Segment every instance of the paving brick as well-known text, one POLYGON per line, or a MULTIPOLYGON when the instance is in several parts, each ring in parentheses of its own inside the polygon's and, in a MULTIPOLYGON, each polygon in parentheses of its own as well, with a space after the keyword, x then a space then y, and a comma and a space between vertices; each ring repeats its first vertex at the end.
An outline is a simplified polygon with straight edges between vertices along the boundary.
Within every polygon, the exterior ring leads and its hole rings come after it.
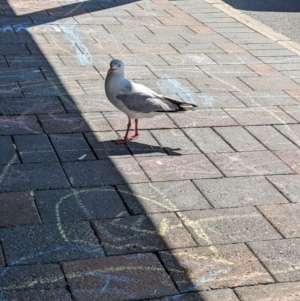
POLYGON ((111 187, 107 187, 105 188, 75 189, 69 189, 46 191, 39 191, 35 192, 35 196, 38 209, 44 223, 54 223, 63 222, 61 223, 71 222, 94 219, 112 218, 128 216, 128 213, 115 189, 111 187))
POLYGON ((58 161, 54 151, 46 135, 15 135, 14 139, 22 161, 24 163, 56 162, 58 161))
POLYGON ((168 297, 165 297, 161 299, 156 299, 152 301, 201 301, 224 301, 222 300, 231 301, 238 301, 238 299, 232 290, 228 289, 219 289, 221 290, 216 290, 199 292, 176 295, 168 297))
POLYGON ((199 66, 199 68, 211 77, 217 78, 228 77, 250 76, 257 76, 257 74, 251 70, 251 69, 244 65, 212 65, 208 66, 199 66))
POLYGON ((271 176, 267 178, 277 187, 277 188, 282 194, 292 202, 300 202, 299 193, 299 187, 300 179, 299 175, 280 175, 276 176, 271 176))
POLYGON ((127 183, 137 183, 148 182, 147 178, 137 163, 133 158, 115 158, 113 157, 109 159, 105 159, 98 161, 91 161, 69 162, 63 163, 64 168, 67 175, 73 187, 87 187, 107 185, 113 185, 127 183))
POLYGON ((2 249, 0 244, 0 267, 6 266, 5 265, 2 249))
POLYGON ((245 128, 249 131, 270 150, 294 150, 299 148, 291 142, 287 139, 278 131, 273 127, 271 126, 250 126, 245 128))
POLYGON ((296 150, 288 150, 276 151, 275 154, 286 164, 293 170, 297 173, 300 173, 300 165, 299 161, 300 157, 300 150, 298 149, 296 150))
POLYGON ((0 190, 1 192, 8 191, 14 191, 25 190, 65 188, 69 188, 69 185, 63 172, 61 166, 57 163, 40 163, 38 164, 26 164, 4 165, 0 165, 0 176, 1 174, 0 183, 1 183, 0 190))
POLYGON ((0 55, 12 54, 19 55, 30 55, 30 53, 27 48, 25 44, 19 44, 15 45, 9 44, 2 44, 0 47, 0 55))
POLYGON ((116 111, 117 109, 108 101, 106 96, 102 93, 96 95, 95 94, 91 94, 83 96, 60 96, 62 102, 68 113, 79 113, 77 112, 84 113, 89 112, 112 111, 116 111))
POLYGON ((62 288, 57 288, 59 289, 54 288, 50 289, 51 288, 45 288, 47 289, 26 290, 6 292, 3 292, 1 296, 7 301, 12 301, 16 300, 21 301, 48 301, 52 300, 59 301, 72 301, 70 294, 66 289, 62 288))
POLYGON ((150 295, 154 298, 178 293, 173 284, 170 278, 154 254, 135 254, 137 255, 117 256, 70 262, 63 263, 63 268, 67 278, 72 294, 76 299, 80 299, 88 301, 99 299, 106 301, 119 301, 131 299, 140 299, 148 297, 150 295))
POLYGON ((299 101, 300 99, 300 89, 298 90, 286 90, 285 92, 287 93, 294 98, 299 101))
POLYGON ((300 229, 298 222, 300 214, 300 204, 280 204, 282 205, 260 206, 258 208, 266 217, 280 232, 286 238, 299 237, 300 229))
POLYGON ((237 125, 237 123, 225 112, 221 109, 204 109, 202 110, 188 111, 183 114, 169 114, 169 115, 179 127, 203 127, 218 126, 222 126, 237 125))
POLYGON ((185 65, 179 68, 178 69, 178 66, 171 65, 173 66, 160 66, 150 67, 150 70, 160 78, 165 78, 169 79, 176 78, 176 79, 181 78, 183 79, 188 78, 207 78, 207 75, 203 73, 200 69, 195 66, 189 65, 185 65))
POLYGON ((258 57, 259 59, 265 63, 270 64, 274 64, 291 63, 300 63, 300 59, 299 56, 295 55, 296 56, 262 56, 258 57))
POLYGON ((209 108, 223 108, 230 107, 228 108, 241 107, 245 107, 245 105, 239 100, 231 94, 228 92, 210 92, 206 93, 177 93, 183 100, 187 102, 191 102, 195 104, 200 108, 202 109, 209 108))
POLYGON ((213 153, 207 155, 222 171, 225 175, 229 177, 234 176, 243 176, 260 175, 283 174, 289 174, 294 172, 290 168, 281 161, 272 153, 268 151, 257 151, 253 152, 227 153, 219 153, 221 154, 213 153))
POLYGON ((240 77, 240 79, 253 89, 256 90, 273 90, 275 86, 277 90, 292 89, 290 90, 300 89, 300 85, 297 84, 293 81, 283 76, 271 76, 273 77, 267 76, 263 76, 259 77, 240 77))
POLYGON ((213 153, 218 152, 216 153, 225 152, 233 152, 233 149, 217 134, 210 128, 186 128, 188 129, 184 129, 184 131, 187 135, 197 146, 202 152, 207 153, 213 153))
POLYGON ((176 49, 179 53, 197 53, 195 54, 202 53, 208 54, 211 53, 224 53, 222 50, 213 43, 198 44, 184 43, 171 43, 171 46, 176 49))
POLYGON ((53 113, 64 113, 65 111, 60 102, 58 98, 54 97, 42 97, 40 98, 5 98, 0 100, 0 115, 22 115, 39 114, 44 112, 53 113))
POLYGON ((67 161, 88 160, 96 160, 92 152, 84 138, 81 133, 72 133, 70 134, 53 134, 49 136, 57 153, 60 161, 67 161))
POLYGON ((42 134, 42 130, 37 121, 37 120, 35 116, 26 116, 22 115, 20 116, 0 116, 0 135, 4 135, 25 134, 42 134))
POLYGON ((26 45, 31 55, 38 55, 40 56, 44 54, 48 57, 48 56, 61 55, 70 55, 74 53, 74 46, 69 44, 63 44, 63 47, 58 47, 57 44, 41 43, 38 45, 34 43, 27 43, 26 45))
POLYGON ((266 150, 264 146, 261 144, 254 138, 243 128, 239 126, 235 126, 233 127, 216 127, 215 129, 231 147, 237 151, 249 151, 262 150, 266 150))
POLYGON ((299 136, 300 134, 300 125, 298 124, 291 124, 287 125, 277 125, 274 127, 278 130, 285 136, 298 146, 300 146, 300 140, 299 136))
POLYGON ((194 154, 190 155, 179 156, 169 157, 142 158, 137 159, 139 163, 143 169, 152 181, 163 181, 182 180, 202 178, 207 178, 220 177, 221 175, 219 171, 214 167, 204 155, 200 154, 194 154))
POLYGON ((293 105, 298 104, 298 102, 287 94, 282 91, 278 90, 274 90, 270 91, 261 91, 233 92, 234 95, 244 103, 248 106, 252 107, 252 106, 256 107, 257 106, 265 106, 286 105, 293 105))
POLYGON ((178 250, 158 252, 164 265, 181 292, 187 292, 220 288, 227 287, 235 287, 243 285, 250 285, 264 283, 273 283, 274 281, 257 259, 244 244, 233 244, 218 246, 178 249, 178 250))
POLYGON ((181 154, 187 154, 200 153, 200 152, 194 145, 184 134, 181 130, 177 129, 172 129, 168 130, 152 130, 151 132, 152 134, 163 148, 165 148, 166 152, 170 155, 174 154, 175 151, 176 155, 181 154))
POLYGON ((58 264, 47 264, 41 265, 37 265, 28 265, 16 266, 8 267, 1 269, 1 282, 0 287, 2 291, 8 294, 11 290, 34 289, 44 289, 61 288, 66 286, 66 283, 64 279, 64 276, 58 264))
MULTIPOLYGON (((176 51, 173 47, 166 43, 153 44, 133 43, 125 43, 126 46, 132 53, 137 54, 144 54, 157 53, 161 54, 176 53, 176 51)), ((129 53, 128 49, 127 52, 129 53)))
POLYGON ((52 134, 53 133, 64 133, 81 132, 92 131, 90 130, 99 131, 107 131, 111 130, 109 125, 101 113, 90 113, 80 114, 72 113, 70 114, 59 114, 43 115, 39 115, 39 118, 46 133, 52 134))
MULTIPOLYGON (((158 115, 153 118, 147 118, 139 120, 139 129, 153 129, 172 128, 176 128, 176 126, 173 122, 167 115, 163 114, 162 115, 158 115)), ((128 117, 123 113, 115 112, 104 112, 103 115, 114 130, 125 130, 127 126, 128 121, 128 117)))
POLYGON ((0 89, 0 93, 2 97, 23 97, 21 89, 18 84, 19 83, 13 82, 3 82, 5 83, 1 83, 0 89))
POLYGON ((15 192, 11 193, 0 193, 0 227, 15 226, 25 224, 39 224, 41 221, 33 198, 29 192, 15 192))
POLYGON ((259 60, 254 56, 250 54, 246 53, 241 53, 235 54, 237 53, 229 54, 230 53, 217 54, 211 53, 207 55, 218 64, 243 64, 261 64, 261 61, 259 60))
POLYGON ((132 216, 127 218, 93 221, 96 233, 99 238, 104 249, 107 255, 113 255, 143 252, 151 252, 161 250, 172 249, 180 247, 196 246, 196 245, 191 236, 184 227, 178 218, 174 213, 156 213, 148 216, 144 215, 132 216))
POLYGON ((78 82, 80 86, 81 86, 83 90, 87 95, 92 94, 98 94, 103 93, 104 82, 98 73, 98 79, 91 78, 83 79, 79 79, 78 82))
POLYGON ((2 71, 0 77, 1 82, 19 81, 26 80, 44 80, 43 74, 41 72, 38 68, 16 68, 10 67, 12 68, 4 69, 2 71))
POLYGON ((269 65, 267 64, 252 64, 247 66, 258 74, 258 75, 263 76, 278 76, 282 75, 276 70, 269 65))
POLYGON ((244 287, 236 288, 235 291, 237 295, 241 301, 254 301, 271 300, 275 301, 288 300, 292 300, 296 301, 300 300, 299 298, 300 294, 300 282, 293 282, 291 283, 280 283, 265 285, 258 285, 250 287, 244 287))
POLYGON ((98 257, 103 255, 103 251, 88 222, 83 221, 75 223, 62 223, 59 219, 57 224, 46 224, 34 226, 22 226, 11 228, 5 228, 0 230, 3 248, 8 265, 10 265, 58 262, 64 260, 81 259, 85 258, 98 257))
MULTIPOLYGON (((164 147, 158 144, 158 143, 149 131, 144 130, 140 130, 142 131, 139 131, 139 135, 138 140, 130 140, 126 142, 126 145, 130 151, 134 156, 157 156, 166 155, 166 152, 174 155, 178 154, 177 149, 174 149, 170 147, 164 147)), ((125 135, 125 131, 118 131, 118 133, 120 137, 124 137, 125 135)))
POLYGON ((250 91, 250 90, 249 86, 245 85, 241 80, 235 77, 230 77, 226 76, 228 77, 222 77, 222 79, 217 78, 199 79, 190 79, 190 81, 199 91, 204 92, 225 92, 246 91, 250 91))
POLYGON ((174 65, 178 66, 179 65, 207 65, 214 64, 216 63, 207 56, 208 55, 202 54, 161 54, 162 58, 169 64, 174 66, 174 65))
MULTIPOLYGON (((26 68, 40 66, 46 66, 48 67, 52 65, 54 66, 58 66, 62 67, 64 66, 62 61, 57 55, 47 56, 46 60, 44 55, 34 55, 30 56, 10 55, 10 54, 5 56, 6 59, 10 67, 17 67, 21 68, 22 67, 26 68)), ((32 44, 32 41, 28 42, 32 44)))
POLYGON ((179 212, 179 217, 200 246, 205 246, 219 244, 226 244, 258 240, 267 239, 278 239, 282 237, 264 218, 254 207, 240 207, 239 208, 221 209, 196 210, 183 212, 179 212))
POLYGON ((266 241, 252 242, 248 243, 251 249, 264 265, 266 268, 278 282, 298 281, 300 278, 300 265, 299 261, 300 251, 300 239, 294 238, 292 239, 276 240, 266 241))
MULTIPOLYGON (((196 33, 202 35, 204 34, 205 35, 215 34, 215 31, 204 25, 199 22, 198 22, 194 24, 189 24, 188 27, 194 31, 196 33)), ((191 23, 195 23, 192 21, 191 19, 191 23)))
POLYGON ((281 106, 281 110, 282 109, 296 120, 299 122, 300 120, 300 115, 299 108, 300 110, 300 106, 299 104, 295 106, 281 106))
POLYGON ((87 139, 94 152, 97 155, 98 159, 104 159, 108 158, 112 156, 123 156, 130 155, 130 154, 128 150, 124 144, 120 145, 121 144, 117 144, 112 140, 117 140, 118 136, 115 132, 112 131, 108 132, 89 132, 84 134, 87 139))
POLYGON ((277 124, 296 123, 296 121, 279 108, 274 106, 267 107, 261 107, 239 108, 226 108, 225 111, 241 125, 260 125, 277 124))
MULTIPOLYGON (((234 43, 216 43, 218 47, 219 47, 226 52, 230 54, 240 54, 247 53, 247 51, 241 47, 237 45, 234 43)), ((219 28, 222 29, 222 32, 233 32, 234 29, 232 28, 219 28)), ((236 30, 246 32, 244 31, 248 29, 238 27, 236 30)), ((220 32, 220 30, 213 29, 216 30, 218 32, 220 32)))
POLYGON ((218 208, 237 207, 252 205, 270 205, 274 204, 289 203, 264 177, 241 177, 239 178, 206 179, 200 180, 195 180, 194 183, 214 207, 218 208))
POLYGON ((137 214, 161 212, 165 212, 180 211, 198 209, 209 208, 210 206, 204 198, 190 181, 178 181, 174 182, 159 182, 140 184, 117 185, 117 188, 127 206, 132 214, 137 214), (186 198, 187 193, 189 197, 186 198))
POLYGON ((22 91, 26 97, 31 96, 44 96, 48 95, 53 96, 66 95, 71 94, 84 95, 84 92, 80 86, 77 81, 73 80, 68 81, 67 83, 63 83, 57 80, 53 81, 49 81, 43 80, 45 81, 32 81, 20 82, 20 84, 22 91))
POLYGON ((10 164, 19 163, 19 160, 17 154, 16 154, 13 142, 9 136, 0 136, 1 154, 0 160, 0 164, 10 164))

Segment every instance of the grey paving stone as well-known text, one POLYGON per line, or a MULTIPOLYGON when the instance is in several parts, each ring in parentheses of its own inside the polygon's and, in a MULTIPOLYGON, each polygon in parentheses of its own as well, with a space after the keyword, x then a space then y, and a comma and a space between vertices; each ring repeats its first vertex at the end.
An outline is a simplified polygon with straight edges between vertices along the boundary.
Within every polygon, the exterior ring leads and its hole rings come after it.
POLYGON ((0 93, 2 97, 23 97, 21 89, 18 84, 19 83, 13 82, 3 82, 5 83, 1 83, 0 89, 0 93))
POLYGON ((289 203, 264 177, 241 177, 239 178, 231 178, 211 179, 195 180, 194 183, 213 206, 217 208, 240 207, 251 205, 268 205, 285 203, 289 203))
POLYGON ((0 115, 23 115, 38 114, 46 112, 51 113, 64 113, 65 111, 58 98, 54 97, 49 97, 45 97, 37 98, 5 98, 0 100, 0 115))
POLYGON ((148 216, 144 215, 133 216, 125 218, 104 220, 92 221, 96 232, 107 255, 115 255, 142 252, 151 252, 161 250, 172 249, 180 247, 196 246, 196 244, 179 219, 174 213, 156 213, 148 216))
POLYGON ((202 110, 188 111, 183 114, 169 114, 170 118, 181 128, 196 127, 222 126, 237 125, 236 121, 233 120, 224 110, 220 109, 204 109, 202 110))
POLYGON ((249 86, 245 85, 239 78, 226 76, 228 77, 215 78, 217 77, 205 79, 195 79, 191 78, 190 81, 199 91, 204 92, 225 92, 246 91, 250 91, 250 90, 249 86))
POLYGON ((229 54, 228 53, 218 54, 211 53, 207 55, 218 64, 240 64, 244 65, 245 64, 259 64, 262 62, 254 56, 250 54, 247 53, 229 54))
POLYGON ((37 224, 41 223, 41 221, 33 198, 29 192, 14 192, 10 193, 0 193, 0 227, 15 226, 25 224, 37 224))
POLYGON ((1 82, 19 81, 28 80, 45 80, 43 75, 39 69, 37 68, 16 68, 10 67, 12 68, 4 69, 2 71, 0 77, 1 82))
POLYGON ((78 299, 89 301, 97 299, 108 301, 121 301, 131 299, 141 299, 147 297, 151 294, 154 299, 165 295, 176 294, 178 293, 169 276, 154 254, 137 254, 135 255, 119 256, 67 262, 63 264, 63 269, 66 274, 71 290, 73 296, 78 299), (124 287, 124 280, 126 284, 124 287), (153 290, 154 286, 156 290, 153 290))
POLYGON ((224 53, 224 51, 223 51, 213 43, 198 44, 190 43, 171 43, 171 46, 176 49, 179 53, 189 53, 187 54, 194 53, 203 53, 207 54, 212 53, 224 53))
POLYGON ((293 170, 297 173, 300 173, 300 166, 299 162, 300 154, 300 150, 298 149, 294 150, 285 150, 275 151, 275 154, 286 164, 293 170))
POLYGON ((15 151, 14 145, 12 140, 11 137, 7 136, 0 136, 1 153, 0 160, 0 164, 10 164, 19 163, 19 160, 17 155, 15 151))
POLYGON ((277 175, 275 176, 268 176, 268 178, 284 196, 292 202, 300 202, 300 175, 277 175))
MULTIPOLYGON (((46 60, 44 55, 36 55, 28 56, 12 55, 10 54, 5 56, 10 67, 17 67, 21 68, 22 67, 26 68, 40 66, 45 66, 50 67, 48 66, 53 65, 63 67, 64 65, 60 58, 56 55, 49 56, 48 55, 46 60)), ((32 44, 32 40, 28 42, 32 44)), ((49 43, 45 41, 48 45, 49 43)))
POLYGON ((216 127, 215 129, 226 142, 235 150, 239 152, 240 151, 245 151, 266 150, 266 148, 254 138, 243 128, 239 126, 235 126, 233 127, 216 127))
POLYGON ((71 222, 94 219, 114 218, 128 216, 127 211, 115 189, 111 187, 107 187, 105 188, 69 189, 45 191, 39 191, 35 192, 35 198, 39 212, 44 223, 56 223, 63 222, 61 223, 71 222))
POLYGON ((300 289, 300 282, 292 282, 290 283, 280 283, 265 285, 257 285, 250 287, 241 287, 234 289, 237 295, 241 301, 255 301, 269 299, 274 301, 278 301, 288 299, 297 301, 299 299, 300 289))
POLYGON ((44 289, 61 288, 66 286, 64 276, 58 264, 47 264, 41 265, 37 265, 27 265, 19 266, 5 267, 1 269, 1 282, 0 287, 3 292, 8 292, 13 290, 34 289, 44 289))
POLYGON ((119 59, 126 63, 126 65, 131 66, 135 66, 140 65, 145 66, 149 65, 150 66, 160 66, 167 65, 163 58, 157 55, 159 54, 151 53, 152 54, 146 53, 148 54, 138 54, 140 55, 132 54, 115 54, 111 56, 115 59, 119 59))
POLYGON ((290 106, 281 106, 282 111, 283 110, 291 116, 296 120, 299 122, 300 120, 300 115, 299 108, 300 108, 299 104, 292 106, 288 105, 290 106))
POLYGON ((255 151, 250 152, 228 153, 219 153, 221 154, 213 153, 207 155, 213 161, 215 165, 219 167, 225 175, 229 177, 236 176, 266 175, 279 174, 290 174, 294 172, 285 164, 280 160, 272 153, 268 151, 255 151))
POLYGON ((284 92, 279 90, 272 90, 270 91, 261 91, 233 92, 233 94, 248 106, 252 107, 253 106, 265 106, 286 105, 294 105, 298 104, 298 102, 290 96, 284 92))
POLYGON ((266 268, 278 282, 298 281, 300 278, 300 265, 299 261, 300 239, 298 238, 292 238, 294 239, 275 240, 254 242, 250 242, 249 245, 251 249, 264 265, 266 268))
POLYGON ((60 161, 66 161, 89 160, 96 160, 90 148, 81 133, 71 133, 69 134, 54 134, 50 135, 51 141, 59 157, 60 161))
POLYGON ((239 208, 221 209, 196 210, 183 212, 179 212, 179 216, 182 221, 199 245, 203 246, 225 244, 244 242, 267 239, 279 239, 282 237, 254 207, 240 207, 239 208))
POLYGON ((3 249, 5 254, 8 265, 32 264, 37 263, 45 263, 58 262, 64 260, 80 259, 103 256, 103 251, 88 222, 66 223, 62 223, 59 221, 55 224, 47 224, 31 226, 22 226, 11 228, 5 228, 0 230, 3 249))
POLYGON ((0 165, 0 174, 1 176, 0 181, 1 185, 0 187, 0 191, 4 192, 7 191, 16 191, 25 190, 65 188, 69 188, 69 184, 61 167, 58 163, 40 163, 38 164, 26 164, 4 165, 0 165))
POLYGON ((47 136, 48 135, 14 135, 14 139, 22 161, 22 163, 28 163, 57 162, 58 160, 52 147, 47 136))
POLYGON ((260 90, 264 91, 273 90, 275 86, 277 90, 282 90, 289 89, 293 90, 300 89, 300 85, 296 84, 295 82, 288 78, 283 76, 262 76, 260 77, 241 77, 239 78, 254 90, 260 90))
POLYGON ((264 215, 280 232, 286 238, 299 237, 300 229, 298 222, 300 215, 300 204, 280 204, 282 205, 259 206, 258 208, 264 215))
POLYGON ((136 161, 132 158, 112 158, 110 159, 105 159, 98 161, 70 162, 63 163, 64 168, 67 175, 73 187, 87 187, 107 185, 113 185, 127 183, 137 183, 148 182, 148 179, 142 170, 138 165, 136 161))
POLYGON ((21 115, 19 116, 0 116, 0 135, 6 135, 25 134, 42 134, 42 130, 35 116, 27 116, 21 115))
POLYGON ((161 181, 184 180, 202 178, 211 178, 220 177, 221 173, 217 170, 203 154, 194 154, 190 155, 177 156, 163 157, 157 157, 149 158, 141 157, 137 158, 138 161, 142 168, 152 181, 161 181))
POLYGON ((241 125, 260 125, 277 124, 296 123, 295 119, 286 114, 283 110, 275 106, 270 106, 268 107, 261 107, 239 108, 225 108, 225 111, 241 125))
POLYGON ((27 290, 15 291, 11 291, 3 292, 1 296, 4 300, 8 301, 12 301, 16 300, 21 301, 49 301, 53 300, 58 301, 72 301, 71 295, 70 294, 66 289, 62 288, 47 288, 45 289, 27 290))
POLYGON ((93 130, 96 131, 107 131, 111 130, 111 128, 101 113, 93 113, 79 114, 73 113, 71 114, 61 114, 43 115, 39 115, 39 118, 46 133, 64 133, 81 132, 85 132, 93 130))
POLYGON ((296 56, 264 56, 258 57, 260 60, 268 64, 281 64, 292 63, 296 63, 294 64, 300 63, 300 59, 299 56, 295 55, 296 56))
POLYGON ((200 153, 200 152, 195 146, 184 134, 181 130, 177 129, 168 129, 166 130, 151 130, 152 135, 153 135, 162 147, 165 148, 166 152, 170 155, 187 154, 200 153))
POLYGON ((224 301, 222 300, 231 301, 238 301, 238 299, 232 290, 228 289, 222 289, 218 290, 206 291, 176 295, 168 297, 165 297, 161 299, 156 299, 152 301, 206 301, 224 301))
POLYGON ((209 66, 200 66, 198 67, 208 75, 212 77, 218 77, 216 78, 224 77, 228 77, 233 76, 231 77, 250 76, 258 76, 258 75, 245 65, 213 65, 209 66))
POLYGON ((278 150, 293 150, 298 149, 298 147, 290 141, 272 126, 248 126, 247 129, 249 131, 260 141, 265 145, 268 149, 277 151, 278 150))
POLYGON ((0 55, 12 54, 19 55, 30 55, 30 53, 27 48, 25 44, 19 44, 15 45, 9 44, 2 44, 0 47, 0 55))
POLYGON ((187 54, 183 53, 185 54, 163 54, 161 55, 164 60, 169 64, 172 66, 177 66, 177 68, 179 64, 181 66, 190 65, 194 66, 197 65, 206 65, 217 64, 206 55, 204 54, 187 54))
POLYGON ((130 211, 133 215, 147 213, 180 211, 198 209, 209 208, 210 206, 204 198, 190 181, 177 181, 175 182, 159 182, 140 184, 117 185, 117 188, 130 211))
POLYGON ((299 124, 289 124, 287 125, 275 125, 275 128, 281 132, 279 133, 281 133, 289 139, 299 147, 300 147, 300 126, 299 124))
POLYGON ((216 133, 210 128, 187 128, 183 130, 187 135, 197 146, 202 152, 206 153, 233 152, 233 149, 216 133))
MULTIPOLYGON (((145 44, 141 43, 135 44, 137 43, 125 43, 126 46, 132 53, 137 54, 160 53, 158 54, 169 53, 176 53, 176 51, 173 47, 166 43, 145 44)), ((127 52, 129 53, 128 49, 127 52)), ((118 18, 119 20, 121 19, 119 18, 118 18)))
POLYGON ((175 79, 180 78, 184 79, 187 78, 207 78, 207 75, 198 68, 196 66, 190 65, 185 65, 179 68, 177 67, 179 66, 170 65, 172 66, 158 66, 150 67, 150 69, 153 73, 157 75, 158 78, 170 78, 168 79, 175 78, 175 79))
POLYGON ((84 134, 96 155, 97 155, 98 159, 106 159, 112 156, 129 156, 130 154, 128 150, 125 145, 126 144, 117 144, 112 140, 117 140, 118 136, 115 132, 111 131, 109 132, 89 132, 84 134))
POLYGON ((167 251, 159 252, 159 255, 164 265, 181 292, 186 292, 206 290, 227 287, 236 287, 242 285, 250 285, 263 283, 265 284, 274 282, 273 278, 270 276, 260 262, 244 244, 231 244, 218 246, 191 248, 179 249, 171 251, 167 251))

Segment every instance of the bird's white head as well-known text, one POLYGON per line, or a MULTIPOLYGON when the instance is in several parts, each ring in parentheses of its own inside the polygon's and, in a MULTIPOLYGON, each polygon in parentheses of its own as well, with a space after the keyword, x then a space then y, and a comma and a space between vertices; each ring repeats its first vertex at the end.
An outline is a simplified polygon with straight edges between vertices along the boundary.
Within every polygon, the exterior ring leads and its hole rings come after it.
POLYGON ((107 72, 107 74, 111 74, 111 73, 115 75, 124 75, 124 67, 125 67, 123 62, 121 60, 115 59, 110 62, 110 68, 107 72))

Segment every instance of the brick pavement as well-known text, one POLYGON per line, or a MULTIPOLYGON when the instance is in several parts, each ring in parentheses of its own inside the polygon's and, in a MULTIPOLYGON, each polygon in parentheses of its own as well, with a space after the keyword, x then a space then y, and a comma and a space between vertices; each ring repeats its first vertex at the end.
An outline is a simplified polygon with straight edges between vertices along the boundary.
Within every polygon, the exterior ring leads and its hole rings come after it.
POLYGON ((292 45, 262 28, 244 25, 242 16, 235 16, 218 0, 167 0, 33 1, 0 1, 0 301, 66 301, 125 300, 186 301, 279 301, 300 300, 300 229, 298 223, 300 216, 299 134, 300 56, 288 49, 292 45), (125 133, 126 117, 112 106, 105 97, 103 83, 111 58, 121 58, 125 63, 128 77, 157 91, 198 105, 198 110, 179 115, 167 114, 148 120, 141 120, 141 137, 124 145, 117 145, 110 141, 125 133))

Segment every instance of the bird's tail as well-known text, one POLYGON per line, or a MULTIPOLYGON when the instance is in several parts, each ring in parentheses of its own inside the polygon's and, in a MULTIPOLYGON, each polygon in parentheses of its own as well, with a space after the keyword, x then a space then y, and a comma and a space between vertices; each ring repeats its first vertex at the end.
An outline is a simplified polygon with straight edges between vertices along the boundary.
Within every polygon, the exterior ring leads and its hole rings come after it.
POLYGON ((179 111, 184 111, 195 110, 198 106, 194 104, 190 103, 186 103, 186 102, 179 101, 175 99, 167 97, 163 97, 166 99, 175 104, 179 107, 179 111))

